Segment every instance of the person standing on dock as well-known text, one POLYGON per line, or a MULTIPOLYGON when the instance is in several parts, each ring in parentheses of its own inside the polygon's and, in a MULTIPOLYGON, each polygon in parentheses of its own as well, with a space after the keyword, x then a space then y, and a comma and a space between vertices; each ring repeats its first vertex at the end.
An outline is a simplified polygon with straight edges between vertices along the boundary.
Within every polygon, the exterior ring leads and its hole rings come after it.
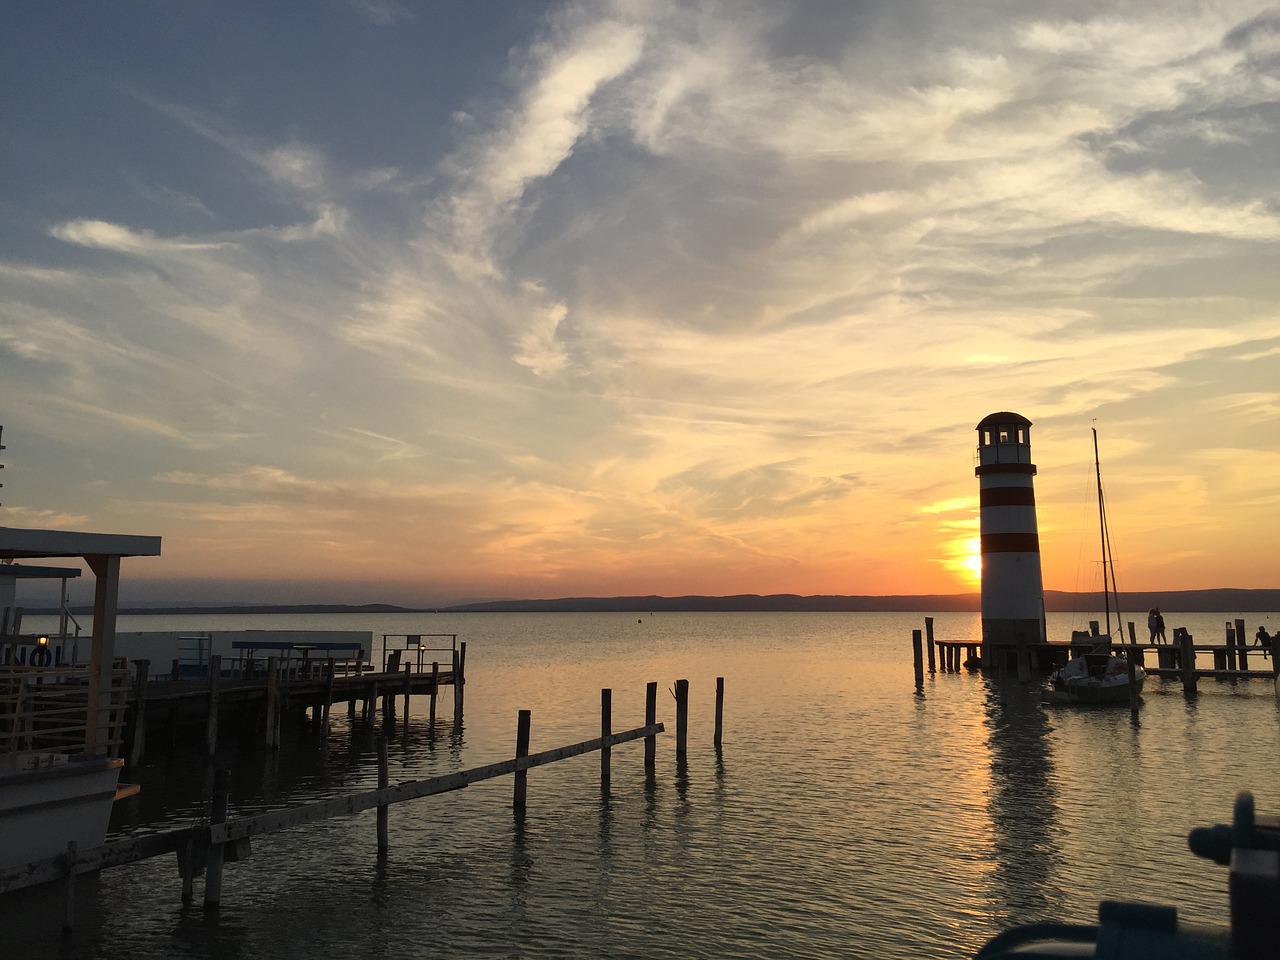
POLYGON ((1153 607, 1149 609, 1147 617, 1147 623, 1150 634, 1150 638, 1149 642, 1154 645, 1157 641, 1157 625, 1158 609, 1153 607))
POLYGON ((1167 640, 1165 632, 1165 622, 1163 617, 1158 608, 1154 608, 1155 616, 1155 635, 1159 644, 1167 644, 1167 640))

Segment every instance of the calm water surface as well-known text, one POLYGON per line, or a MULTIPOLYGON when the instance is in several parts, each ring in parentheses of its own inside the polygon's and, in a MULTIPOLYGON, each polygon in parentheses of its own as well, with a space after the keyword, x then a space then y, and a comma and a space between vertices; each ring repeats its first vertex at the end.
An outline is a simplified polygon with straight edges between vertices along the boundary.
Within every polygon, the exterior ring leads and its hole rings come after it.
MULTIPOLYGON (((656 614, 639 613, 122 618, 120 630, 283 628, 366 629, 376 634, 456 633, 468 643, 466 715, 462 731, 453 730, 449 696, 430 730, 423 698, 389 743, 393 782, 464 769, 512 756, 518 709, 532 710, 533 752, 598 736, 600 688, 612 688, 614 730, 643 725, 645 682, 659 681, 659 720, 658 773, 647 781, 639 742, 614 749, 612 790, 602 798, 597 754, 530 771, 527 815, 514 820, 509 778, 390 808, 390 856, 377 862, 374 814, 330 821, 255 840, 252 860, 227 866, 220 914, 182 907, 175 861, 165 857, 80 880, 75 935, 60 943, 58 898, 45 889, 0 899, 0 957, 387 958, 965 957, 1007 925, 1046 918, 1092 922, 1101 897, 1174 904, 1188 920, 1217 922, 1225 918, 1226 870, 1190 856, 1184 838, 1192 826, 1228 821, 1237 791, 1253 790, 1260 812, 1280 813, 1280 713, 1271 683, 1203 684, 1199 698, 1187 702, 1178 683, 1149 680, 1138 729, 1125 709, 1044 708, 1036 685, 999 685, 972 675, 938 675, 914 690, 909 635, 924 624, 920 614, 656 614), (690 680, 690 753, 684 770, 674 762, 674 680, 690 680), (712 743, 716 677, 726 684, 724 745, 718 754, 712 743)), ((329 737, 289 730, 279 755, 228 742, 218 760, 233 770, 233 816, 376 786, 373 731, 339 713, 329 737)), ((201 760, 159 755, 133 776, 145 789, 112 819, 115 836, 187 824, 203 814, 209 774, 201 760)), ((1169 616, 1201 640, 1220 639, 1228 614, 1169 616)), ((935 633, 941 638, 973 638, 976 614, 938 614, 935 633)), ((1049 620, 1053 636, 1083 625, 1064 616, 1049 620)))

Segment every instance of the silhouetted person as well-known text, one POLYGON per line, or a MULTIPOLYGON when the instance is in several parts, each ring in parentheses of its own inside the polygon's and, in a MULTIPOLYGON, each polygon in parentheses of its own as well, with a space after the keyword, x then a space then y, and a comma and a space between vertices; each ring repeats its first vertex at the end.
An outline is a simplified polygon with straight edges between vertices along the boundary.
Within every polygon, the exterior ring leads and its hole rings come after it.
POLYGON ((1154 607, 1149 609, 1147 617, 1147 623, 1150 634, 1150 638, 1149 642, 1153 644, 1157 642, 1157 634, 1158 636, 1157 624, 1158 610, 1154 607))
POLYGON ((1155 608, 1156 632, 1157 642, 1164 644, 1168 643, 1165 633, 1165 624, 1164 619, 1158 608, 1155 608))
POLYGON ((1264 657, 1269 656, 1268 652, 1272 645, 1272 638, 1266 630, 1264 625, 1260 625, 1255 636, 1255 644, 1264 647, 1263 652, 1264 657))

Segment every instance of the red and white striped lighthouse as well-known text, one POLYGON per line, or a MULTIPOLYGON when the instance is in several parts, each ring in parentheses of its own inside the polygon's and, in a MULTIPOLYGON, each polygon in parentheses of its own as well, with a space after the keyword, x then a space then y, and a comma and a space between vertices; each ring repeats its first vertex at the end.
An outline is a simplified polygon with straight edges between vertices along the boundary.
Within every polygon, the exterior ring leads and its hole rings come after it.
POLYGON ((983 644, 1014 645, 1020 638, 1031 644, 1045 640, 1043 587, 1033 482, 1037 467, 1031 462, 1030 421, 1017 413, 1001 412, 986 416, 977 426, 979 438, 975 473, 980 483, 980 522, 982 577, 981 607, 983 644))

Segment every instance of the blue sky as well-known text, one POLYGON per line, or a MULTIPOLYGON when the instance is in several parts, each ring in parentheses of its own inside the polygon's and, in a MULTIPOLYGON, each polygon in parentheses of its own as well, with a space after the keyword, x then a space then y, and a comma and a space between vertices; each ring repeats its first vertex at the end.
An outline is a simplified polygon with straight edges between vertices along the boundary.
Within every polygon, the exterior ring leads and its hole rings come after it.
POLYGON ((125 572, 158 594, 184 599, 441 603, 461 598, 682 593, 924 593, 965 591, 978 527, 973 426, 990 411, 1013 409, 1032 420, 1046 586, 1088 590, 1094 565, 1090 426, 1099 427, 1121 589, 1276 586, 1279 391, 1280 11, 1252 3, 407 3, 216 4, 210 2, 13 4, 0 15, 0 416, 6 446, 0 523, 163 535, 164 555, 125 572))

